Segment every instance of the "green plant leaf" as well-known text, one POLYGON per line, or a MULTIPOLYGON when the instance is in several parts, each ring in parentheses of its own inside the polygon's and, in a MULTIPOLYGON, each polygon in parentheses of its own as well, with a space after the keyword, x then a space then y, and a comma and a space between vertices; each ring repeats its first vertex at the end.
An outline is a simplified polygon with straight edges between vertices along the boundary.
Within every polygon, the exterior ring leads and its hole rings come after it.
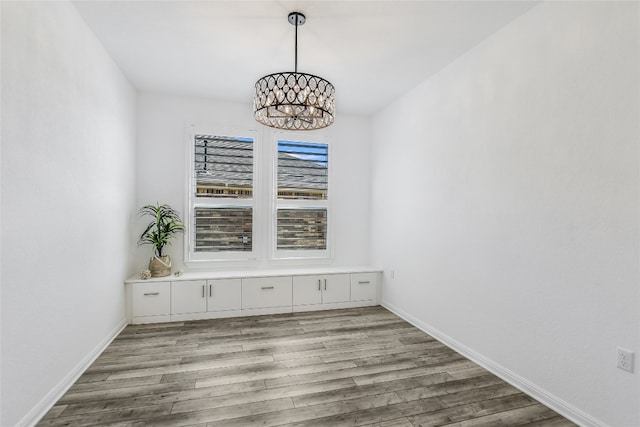
POLYGON ((150 216, 154 219, 146 226, 145 230, 141 233, 138 242, 138 246, 148 244, 152 245, 157 256, 161 257, 164 246, 171 243, 171 239, 175 237, 177 233, 184 232, 185 228, 180 218, 179 213, 168 205, 163 205, 157 204, 143 206, 139 211, 139 216, 150 216))

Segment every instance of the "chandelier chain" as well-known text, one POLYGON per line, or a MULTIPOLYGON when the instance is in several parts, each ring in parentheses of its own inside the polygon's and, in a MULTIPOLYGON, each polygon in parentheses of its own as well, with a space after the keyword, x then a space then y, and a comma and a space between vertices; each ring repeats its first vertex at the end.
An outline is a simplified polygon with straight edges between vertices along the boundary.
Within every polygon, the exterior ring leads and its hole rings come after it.
POLYGON ((294 43, 295 49, 294 71, 296 75, 297 74, 298 64, 298 20, 296 17, 295 22, 295 45, 294 43))

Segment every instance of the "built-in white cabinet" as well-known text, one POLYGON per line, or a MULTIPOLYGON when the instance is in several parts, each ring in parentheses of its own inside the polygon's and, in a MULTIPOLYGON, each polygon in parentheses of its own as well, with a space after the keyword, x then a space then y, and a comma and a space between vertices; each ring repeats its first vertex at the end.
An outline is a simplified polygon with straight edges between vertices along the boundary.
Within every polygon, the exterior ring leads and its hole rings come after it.
POLYGON ((242 294, 241 289, 241 279, 236 278, 232 279, 220 279, 208 280, 208 312, 232 311, 241 309, 241 299, 242 294))
POLYGON ((127 319, 133 324, 193 320, 211 318, 280 313, 366 306, 378 304, 379 271, 375 269, 326 269, 318 268, 284 274, 274 272, 254 273, 235 272, 223 273, 186 273, 181 276, 145 280, 133 278, 126 282, 127 319))
POLYGON ((171 310, 172 320, 182 320, 212 317, 207 313, 216 312, 228 312, 239 311, 227 314, 232 315, 240 315, 239 310, 241 310, 241 279, 219 279, 215 280, 175 281, 171 283, 171 310))
POLYGON ((130 293, 128 300, 130 306, 131 323, 153 323, 170 321, 171 303, 170 295, 171 295, 170 282, 139 283, 129 289, 130 293))
POLYGON ((364 273, 357 273, 351 274, 350 284, 351 290, 351 301, 376 301, 378 292, 377 290, 378 284, 378 273, 372 272, 368 272, 364 273))
POLYGON ((261 314, 267 313, 286 312, 291 312, 292 298, 292 276, 275 276, 273 277, 259 277, 242 279, 242 310, 252 310, 256 315, 259 310, 261 314))
POLYGON ((197 281, 184 281, 171 283, 171 314, 203 313, 207 311, 206 284, 206 280, 201 280, 197 281))
POLYGON ((345 302, 350 301, 350 274, 330 274, 328 275, 320 275, 298 276, 293 276, 293 306, 309 306, 345 302))

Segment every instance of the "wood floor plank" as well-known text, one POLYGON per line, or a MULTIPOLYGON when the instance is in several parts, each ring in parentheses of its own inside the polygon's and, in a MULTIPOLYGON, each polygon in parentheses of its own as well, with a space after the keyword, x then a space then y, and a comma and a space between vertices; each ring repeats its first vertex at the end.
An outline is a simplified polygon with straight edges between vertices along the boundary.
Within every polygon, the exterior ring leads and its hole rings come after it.
POLYGON ((451 369, 447 371, 451 376, 457 379, 464 379, 476 376, 481 376, 487 374, 487 371, 478 365, 474 364, 473 366, 456 369, 451 369))
MULTIPOLYGON (((209 401, 214 402, 221 397, 225 398, 229 396, 240 396, 257 391, 266 389, 263 381, 253 381, 242 383, 236 383, 228 386, 193 389, 156 394, 137 395, 120 398, 93 400, 86 401, 64 405, 63 415, 73 415, 110 410, 117 408, 123 408, 143 406, 151 404, 159 404, 192 401, 209 401)), ((210 407, 216 407, 215 404, 210 407)), ((206 406, 202 408, 206 410, 206 406)))
POLYGON ((470 405, 474 408, 476 417, 482 417, 493 414, 497 412, 505 411, 533 405, 545 410, 548 414, 548 416, 552 416, 556 413, 541 405, 536 405, 536 401, 527 395, 520 393, 509 395, 507 395, 493 399, 479 401, 470 405))
POLYGON ((405 417, 403 417, 393 420, 392 420, 380 422, 375 425, 371 425, 369 426, 376 427, 413 427, 413 426, 409 420, 405 417))
POLYGON ((198 399, 185 400, 175 403, 172 409, 172 413, 181 413, 213 408, 218 408, 256 402, 283 398, 288 397, 293 398, 294 406, 296 406, 294 397, 304 395, 311 393, 324 393, 332 395, 337 395, 342 389, 352 389, 355 385, 354 381, 348 378, 331 381, 325 381, 311 384, 295 385, 273 389, 266 389, 253 392, 248 392, 223 396, 217 399, 204 398, 198 399))
POLYGON ((37 426, 98 426, 102 427, 169 426, 191 427, 236 426, 350 426, 395 427, 450 425, 467 426, 570 426, 575 425, 380 306, 350 309, 128 326, 96 360, 40 422, 37 426))
POLYGON ((127 351, 149 348, 159 349, 165 347, 171 347, 176 345, 178 339, 165 338, 164 336, 159 338, 152 338, 140 340, 131 339, 125 340, 114 340, 111 344, 112 348, 111 351, 118 351, 123 348, 127 348, 127 351))
POLYGON ((241 345, 213 346, 202 349, 198 348, 197 344, 177 346, 171 348, 165 348, 163 352, 159 353, 157 351, 149 351, 145 352, 141 351, 131 352, 112 352, 107 354, 103 354, 95 363, 99 365, 113 363, 113 361, 134 362, 144 363, 148 360, 159 360, 177 357, 209 357, 213 358, 218 357, 223 357, 228 354, 235 353, 243 351, 241 345))
POLYGON ((89 373, 85 372, 78 380, 76 383, 88 383, 92 382, 103 381, 107 379, 110 374, 109 372, 103 373, 89 373))
POLYGON ((435 411, 429 411, 407 416, 414 427, 428 427, 443 426, 457 422, 474 418, 474 409, 469 405, 460 406, 440 409, 435 411))
POLYGON ((279 425, 313 421, 330 416, 343 415, 365 409, 385 407, 394 403, 398 403, 400 399, 393 393, 383 393, 383 394, 356 399, 353 399, 301 408, 296 408, 275 412, 270 412, 248 417, 239 417, 227 419, 224 423, 210 423, 209 426, 242 427, 258 425, 266 427, 279 425))
POLYGON ((296 338, 292 337, 282 338, 279 337, 273 338, 258 339, 253 341, 249 340, 243 344, 243 350, 249 350, 258 348, 262 348, 266 346, 284 346, 296 344, 300 345, 309 344, 322 343, 325 347, 338 346, 344 346, 354 340, 367 340, 368 338, 367 334, 361 333, 352 333, 336 334, 329 336, 323 333, 316 334, 306 334, 305 336, 296 338))
MULTIPOLYGON (((542 405, 538 404, 531 398, 521 393, 515 394, 509 394, 509 388, 499 384, 495 386, 482 387, 480 391, 474 390, 457 393, 456 402, 466 393, 472 395, 476 399, 483 393, 491 392, 493 396, 499 396, 489 400, 467 401, 456 406, 450 406, 452 402, 447 402, 447 393, 439 399, 448 407, 432 413, 425 413, 408 417, 415 426, 445 426, 462 424, 467 425, 475 425, 474 421, 480 423, 483 418, 490 425, 501 425, 495 415, 506 411, 519 410, 533 405, 548 415, 551 411, 542 405), (488 388, 492 390, 481 390, 488 388)), ((527 412, 521 412, 523 420, 531 420, 524 417, 527 412)), ((511 421, 516 422, 517 418, 511 421)))
POLYGON ((242 418, 265 414, 276 413, 282 413, 293 408, 293 404, 290 398, 284 398, 225 407, 223 411, 218 408, 175 414, 140 420, 131 424, 132 427, 152 426, 157 427, 182 426, 186 424, 203 423, 216 423, 219 425, 232 425, 234 420, 242 418))
POLYGON ((419 387, 398 391, 398 395, 405 401, 409 401, 428 398, 448 394, 454 394, 458 392, 472 390, 478 387, 484 387, 499 384, 505 384, 497 377, 485 372, 485 375, 461 380, 453 379, 449 381, 436 384, 430 384, 427 386, 419 387))
MULTIPOLYGON (((192 345, 172 346, 165 346, 161 348, 154 348, 153 346, 144 348, 139 348, 121 347, 117 350, 108 351, 110 347, 106 348, 108 352, 103 353, 100 357, 101 359, 104 357, 105 362, 110 359, 117 359, 121 357, 142 356, 159 357, 163 358, 169 356, 174 352, 179 353, 191 351, 197 351, 199 347, 198 344, 190 344, 192 345)), ((217 349, 222 349, 226 347, 222 345, 214 347, 217 349)))
POLYGON ((210 361, 198 363, 173 365, 173 366, 131 369, 121 372, 117 372, 109 376, 109 380, 123 379, 150 376, 196 371, 221 368, 270 362, 273 362, 273 357, 269 355, 267 356, 257 356, 232 359, 227 359, 210 361))
POLYGON ((171 404, 163 405, 149 405, 135 408, 119 409, 87 414, 83 414, 79 416, 60 416, 56 418, 44 419, 39 425, 51 427, 69 426, 80 427, 99 426, 115 422, 142 420, 149 418, 153 418, 168 414, 171 408, 171 404))
POLYGON ((347 378, 351 376, 343 373, 347 369, 357 367, 351 362, 335 362, 333 363, 325 363, 314 365, 302 366, 295 368, 288 368, 249 372, 233 375, 229 375, 197 380, 196 387, 206 387, 229 384, 249 379, 253 380, 260 379, 266 380, 267 388, 271 388, 299 383, 317 382, 330 379, 347 378))
POLYGON ((374 341, 363 339, 350 340, 347 345, 343 342, 338 345, 334 346, 332 341, 326 340, 319 343, 312 347, 305 348, 295 352, 284 352, 274 354, 275 360, 283 360, 295 358, 300 358, 314 356, 319 356, 328 357, 336 355, 343 355, 352 354, 355 352, 363 352, 363 354, 376 355, 379 349, 392 348, 400 350, 403 346, 401 342, 395 337, 389 338, 382 338, 374 341))
POLYGON ((453 427, 515 427, 530 422, 543 421, 556 415, 548 409, 539 405, 534 404, 498 412, 488 415, 447 425, 453 427))
MULTIPOLYGON (((429 350, 442 346, 438 343, 428 342, 430 343, 423 343, 404 345, 393 345, 394 343, 387 345, 380 346, 375 349, 375 355, 378 356, 402 354, 408 352, 415 352, 419 351, 424 354, 429 350)), ((357 359, 362 358, 368 358, 372 357, 372 349, 357 349, 353 351, 345 352, 335 352, 332 354, 326 354, 321 356, 324 362, 328 362, 357 359)))
POLYGON ((436 398, 426 399, 387 405, 333 415, 328 413, 321 417, 301 422, 296 422, 286 425, 295 426, 315 426, 319 427, 334 426, 361 426, 388 422, 400 418, 405 417, 411 420, 411 416, 416 414, 431 413, 443 409, 444 405, 436 398))
POLYGON ((268 347, 246 350, 240 348, 235 351, 216 353, 209 350, 200 350, 193 352, 189 355, 183 355, 181 363, 192 363, 208 361, 215 359, 231 359, 239 357, 258 356, 268 355, 273 356, 275 360, 280 360, 274 356, 277 354, 287 354, 299 352, 311 348, 319 350, 324 348, 320 342, 313 345, 295 345, 284 347, 268 347))
POLYGON ((554 417, 536 421, 529 423, 521 424, 521 427, 570 427, 575 426, 575 424, 563 417, 557 415, 554 417))
POLYGON ((351 378, 359 385, 360 378, 369 375, 382 373, 393 376, 398 375, 395 371, 400 371, 409 368, 415 368, 416 366, 413 362, 395 363, 383 365, 378 365, 362 367, 358 367, 351 362, 332 362, 325 365, 342 364, 350 364, 351 366, 340 369, 327 371, 319 373, 292 375, 270 379, 266 379, 267 388, 271 388, 280 387, 292 384, 301 383, 308 383, 322 381, 326 379, 351 378))
POLYGON ((409 381, 405 379, 399 379, 392 381, 361 386, 357 386, 352 379, 353 386, 336 392, 328 392, 324 391, 316 393, 310 392, 294 398, 294 406, 299 407, 310 406, 338 401, 345 399, 361 397, 379 394, 385 392, 394 392, 400 397, 400 391, 413 388, 444 383, 453 379, 445 373, 437 373, 430 375, 422 376, 413 378, 409 381))
POLYGON ((91 391, 73 392, 66 392, 57 403, 73 403, 109 399, 140 396, 152 394, 159 394, 192 389, 195 387, 195 380, 181 382, 154 384, 120 388, 109 388, 91 391))
MULTIPOLYGON (((97 373, 107 373, 111 374, 106 379, 110 378, 114 379, 118 377, 114 374, 117 372, 138 370, 140 365, 140 361, 135 361, 133 362, 120 360, 122 361, 112 361, 109 363, 94 364, 88 368, 85 372, 92 374, 97 373)), ((144 361, 145 369, 160 368, 180 365, 182 361, 181 357, 176 358, 167 358, 144 361)), ((121 377, 125 379, 129 377, 121 377)))
POLYGON ((469 404, 485 400, 487 401, 495 399, 499 397, 509 396, 522 392, 510 385, 502 382, 500 383, 481 387, 477 387, 467 390, 459 391, 439 396, 440 399, 448 406, 457 406, 463 404, 469 404))
MULTIPOLYGON (((182 381, 188 379, 196 379, 204 382, 204 380, 222 377, 229 377, 223 383, 231 383, 234 381, 244 382, 250 375, 252 379, 262 379, 267 378, 271 375, 275 377, 285 375, 290 372, 295 368, 311 365, 324 365, 318 356, 313 358, 297 359, 280 362, 260 363, 199 370, 167 374, 163 374, 161 382, 169 382, 182 381), (262 377, 258 372, 263 372, 262 377), (268 370, 271 373, 263 373, 268 370)), ((351 366, 351 363, 347 364, 340 362, 334 366, 351 366)), ((216 381, 212 379, 212 385, 215 385, 216 381)))
POLYGON ((43 418, 43 419, 54 418, 58 417, 59 416, 67 409, 68 405, 61 404, 57 404, 53 406, 43 418))
POLYGON ((404 361, 411 361, 419 367, 421 366, 440 365, 449 362, 465 360, 463 357, 459 357, 447 355, 435 355, 427 357, 426 358, 424 350, 413 350, 415 351, 397 352, 386 354, 387 353, 366 357, 356 358, 351 360, 358 366, 364 366, 404 361))
POLYGON ((403 364, 389 364, 398 368, 397 370, 389 368, 385 370, 381 369, 380 368, 390 365, 374 365, 374 367, 379 367, 379 372, 372 372, 354 377, 354 381, 360 386, 370 384, 379 383, 392 380, 411 378, 416 376, 440 372, 444 369, 449 368, 454 368, 458 366, 467 366, 470 362, 466 360, 458 360, 453 362, 429 366, 424 366, 418 367, 415 362, 411 362, 405 365, 414 365, 403 368, 403 364))
POLYGON ((141 386, 160 383, 163 375, 155 375, 153 376, 131 378, 115 380, 108 380, 108 378, 102 381, 96 381, 83 383, 81 382, 77 382, 69 389, 68 393, 79 393, 102 390, 141 386))

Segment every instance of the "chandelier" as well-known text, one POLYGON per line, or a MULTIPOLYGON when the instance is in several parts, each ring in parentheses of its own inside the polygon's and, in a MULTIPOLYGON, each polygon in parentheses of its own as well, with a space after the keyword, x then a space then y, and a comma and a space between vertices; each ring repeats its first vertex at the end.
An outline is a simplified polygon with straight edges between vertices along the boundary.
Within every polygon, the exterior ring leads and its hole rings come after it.
POLYGON ((297 41, 298 27, 304 24, 306 20, 305 16, 299 12, 293 12, 288 15, 288 22, 295 26, 295 67, 293 72, 283 72, 267 75, 259 79, 255 85, 254 112, 255 119, 262 124, 279 129, 294 130, 312 130, 326 127, 334 123, 335 103, 335 90, 333 84, 319 76, 297 72, 298 45, 297 41))

